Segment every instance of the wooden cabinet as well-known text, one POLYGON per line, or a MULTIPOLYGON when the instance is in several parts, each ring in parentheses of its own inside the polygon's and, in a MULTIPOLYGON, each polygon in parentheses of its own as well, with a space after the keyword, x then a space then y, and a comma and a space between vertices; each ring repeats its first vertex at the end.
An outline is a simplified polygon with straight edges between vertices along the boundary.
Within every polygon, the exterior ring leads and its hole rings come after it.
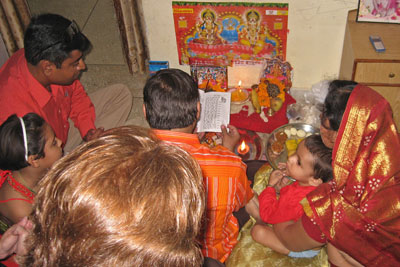
POLYGON ((339 76, 340 79, 353 80, 359 83, 367 85, 377 91, 388 100, 393 110, 394 118, 399 132, 400 130, 400 24, 394 24, 356 22, 357 10, 353 10, 348 13, 340 71, 339 76), (375 51, 369 40, 369 35, 376 35, 380 36, 387 51, 379 53, 375 51))

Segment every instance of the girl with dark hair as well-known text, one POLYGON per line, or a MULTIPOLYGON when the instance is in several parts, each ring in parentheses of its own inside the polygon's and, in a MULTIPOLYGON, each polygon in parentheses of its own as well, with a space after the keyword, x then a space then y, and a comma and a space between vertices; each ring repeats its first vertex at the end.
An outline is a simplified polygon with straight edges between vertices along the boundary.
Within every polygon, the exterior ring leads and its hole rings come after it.
POLYGON ((55 135, 50 125, 45 122, 40 116, 34 113, 30 113, 21 118, 15 115, 11 115, 0 127, 0 230, 2 234, 7 228, 20 220, 31 212, 32 206, 37 190, 37 185, 40 180, 55 161, 59 159, 62 155, 61 141, 55 135))

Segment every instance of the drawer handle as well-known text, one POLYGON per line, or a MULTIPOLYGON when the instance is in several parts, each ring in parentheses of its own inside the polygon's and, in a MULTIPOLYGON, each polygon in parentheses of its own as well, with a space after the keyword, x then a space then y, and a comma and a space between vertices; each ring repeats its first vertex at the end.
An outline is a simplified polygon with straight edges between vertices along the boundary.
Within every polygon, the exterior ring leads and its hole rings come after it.
POLYGON ((395 74, 391 72, 392 73, 389 73, 388 77, 390 78, 394 78, 395 76, 395 74))

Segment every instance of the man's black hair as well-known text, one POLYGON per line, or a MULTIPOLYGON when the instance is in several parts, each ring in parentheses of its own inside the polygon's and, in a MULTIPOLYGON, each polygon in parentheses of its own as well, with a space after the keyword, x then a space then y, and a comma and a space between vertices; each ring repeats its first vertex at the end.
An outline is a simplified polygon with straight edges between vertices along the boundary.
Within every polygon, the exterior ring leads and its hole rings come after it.
POLYGON ((24 39, 25 55, 27 62, 33 65, 37 65, 42 60, 47 60, 55 64, 59 69, 61 66, 63 61, 68 58, 71 51, 76 50, 83 52, 87 51, 91 46, 90 42, 84 34, 79 29, 75 22, 67 19, 59 15, 53 14, 42 14, 32 18, 25 33, 24 39))
POLYGON ((146 110, 146 118, 150 126, 151 127, 157 129, 173 129, 184 128, 194 123, 197 119, 197 104, 199 101, 199 94, 197 85, 190 75, 179 69, 165 69, 159 71, 147 81, 143 91, 144 103, 146 110))

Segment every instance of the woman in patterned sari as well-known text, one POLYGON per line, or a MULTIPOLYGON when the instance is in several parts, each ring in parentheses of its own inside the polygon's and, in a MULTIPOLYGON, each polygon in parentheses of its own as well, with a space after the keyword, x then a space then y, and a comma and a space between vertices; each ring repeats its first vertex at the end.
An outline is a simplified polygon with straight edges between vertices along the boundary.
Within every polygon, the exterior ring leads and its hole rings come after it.
POLYGON ((334 178, 332 182, 323 184, 309 194, 302 202, 305 213, 302 219, 296 222, 283 223, 275 225, 274 230, 286 247, 292 251, 300 251, 313 248, 328 243, 328 253, 336 253, 341 259, 335 258, 334 265, 359 264, 370 266, 398 266, 400 261, 400 138, 393 120, 393 115, 389 103, 381 96, 373 90, 365 86, 352 84, 344 81, 335 81, 331 84, 321 117, 321 132, 325 145, 333 147, 333 163, 334 178))

